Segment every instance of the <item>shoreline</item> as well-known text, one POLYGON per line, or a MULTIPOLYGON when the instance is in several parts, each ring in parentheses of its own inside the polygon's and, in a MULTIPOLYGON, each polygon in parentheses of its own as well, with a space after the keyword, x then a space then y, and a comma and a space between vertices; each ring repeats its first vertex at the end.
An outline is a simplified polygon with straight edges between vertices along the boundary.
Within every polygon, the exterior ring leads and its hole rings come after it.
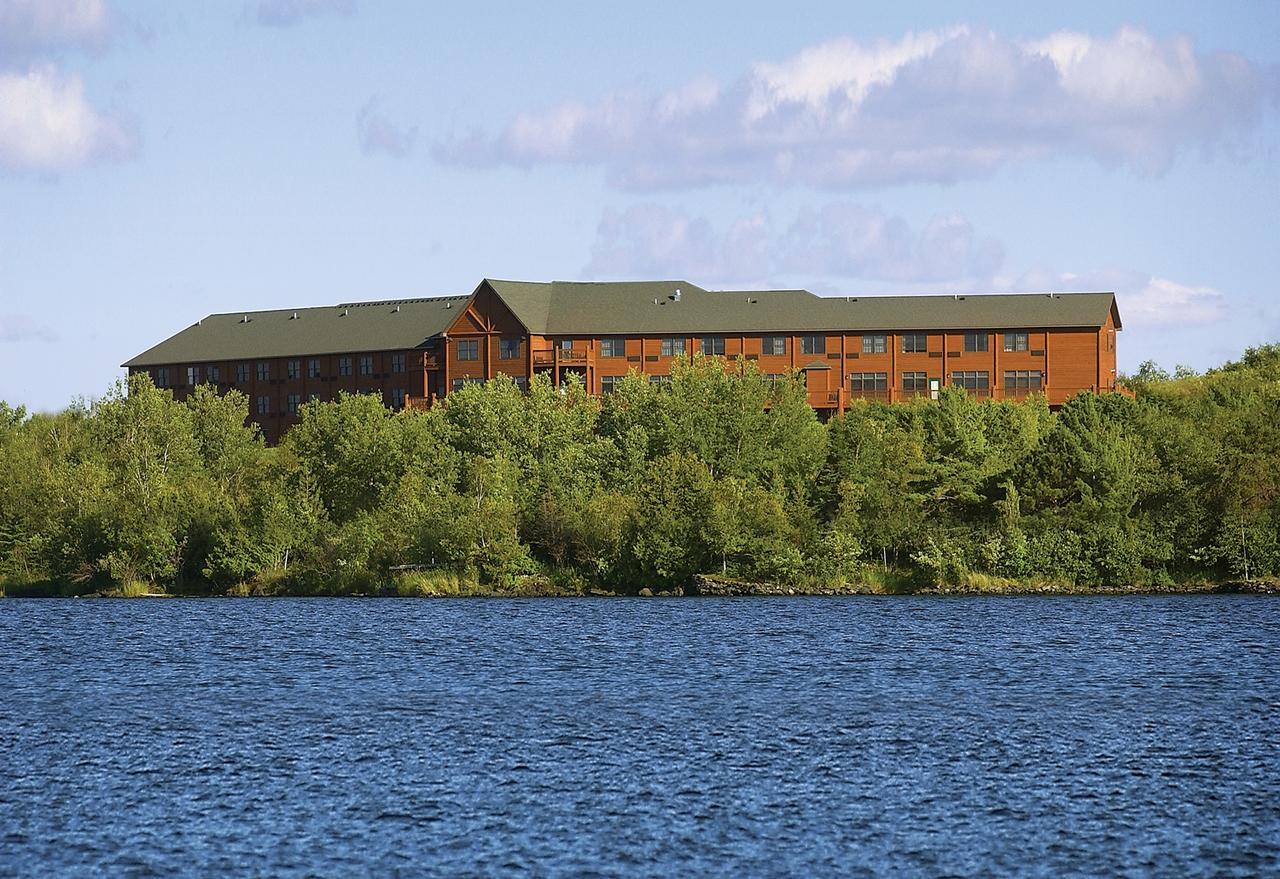
POLYGON ((518 584, 512 588, 483 587, 478 584, 449 591, 413 591, 390 583, 375 591, 318 591, 275 587, 265 588, 243 585, 224 591, 200 590, 117 589, 70 592, 53 583, 11 584, 0 585, 0 598, 71 599, 127 598, 132 599, 213 598, 557 598, 765 598, 866 596, 894 597, 899 596, 971 597, 976 596, 1064 596, 1271 595, 1280 594, 1280 578, 1185 583, 1166 586, 1116 587, 1095 587, 1070 584, 1015 581, 970 585, 888 588, 872 583, 817 585, 741 581, 713 575, 697 575, 689 587, 658 590, 621 591, 598 588, 571 589, 543 582, 518 584))

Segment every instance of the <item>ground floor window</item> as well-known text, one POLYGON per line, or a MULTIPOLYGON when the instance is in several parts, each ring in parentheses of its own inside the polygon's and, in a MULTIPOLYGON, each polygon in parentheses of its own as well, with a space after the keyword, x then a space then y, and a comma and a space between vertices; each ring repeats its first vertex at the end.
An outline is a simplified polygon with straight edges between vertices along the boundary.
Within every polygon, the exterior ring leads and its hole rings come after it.
POLYGON ((608 394, 613 393, 622 381, 624 377, 615 375, 608 375, 600 377, 601 389, 601 394, 608 394))
POLYGON ((256 398, 257 408, 257 414, 262 415, 266 415, 270 414, 271 408, 271 399, 269 395, 260 395, 256 398))
POLYGON ((887 373, 883 372, 850 373, 851 392, 855 394, 871 393, 887 391, 887 373))
POLYGON ((297 415, 301 401, 301 395, 296 393, 291 393, 287 395, 287 410, 289 414, 297 415))
POLYGON ((1019 391, 1026 390, 1030 391, 1039 390, 1042 386, 1042 373, 1038 370, 1006 370, 1004 374, 1004 389, 1012 391, 1019 391))
POLYGON ((906 372, 902 373, 902 390, 906 393, 919 393, 929 391, 927 372, 915 372, 906 372))
POLYGON ((985 371, 959 371, 951 373, 951 385, 977 391, 985 391, 989 389, 989 373, 985 371))

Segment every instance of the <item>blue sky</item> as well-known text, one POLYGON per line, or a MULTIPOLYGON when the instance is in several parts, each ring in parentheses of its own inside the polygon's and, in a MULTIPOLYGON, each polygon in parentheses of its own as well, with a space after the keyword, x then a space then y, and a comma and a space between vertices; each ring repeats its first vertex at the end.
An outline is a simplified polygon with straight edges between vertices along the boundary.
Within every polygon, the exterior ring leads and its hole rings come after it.
POLYGON ((434 4, 331 0, 184 3, 99 0, 0 0, 0 399, 48 410, 105 391, 126 359, 210 312, 467 292, 484 276, 534 279, 671 277, 713 287, 806 286, 820 293, 1115 289, 1125 322, 1120 349, 1123 370, 1145 359, 1207 367, 1280 335, 1280 5, 1274 2, 989 4, 731 3, 434 4))

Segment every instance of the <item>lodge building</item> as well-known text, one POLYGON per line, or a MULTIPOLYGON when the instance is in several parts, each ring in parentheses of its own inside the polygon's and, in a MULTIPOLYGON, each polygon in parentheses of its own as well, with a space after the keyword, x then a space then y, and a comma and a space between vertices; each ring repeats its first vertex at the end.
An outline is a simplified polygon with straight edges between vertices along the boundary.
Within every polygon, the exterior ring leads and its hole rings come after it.
POLYGON ((521 385, 540 372, 558 384, 575 375, 594 394, 606 394, 632 370, 656 382, 668 380, 673 359, 701 354, 754 361, 765 375, 802 373, 811 405, 824 417, 842 411, 853 397, 896 402, 952 384, 982 397, 1014 398, 1042 392, 1053 407, 1079 392, 1116 389, 1116 333, 1122 326, 1113 293, 1056 293, 924 296, 817 296, 805 290, 709 291, 683 281, 605 282, 527 282, 484 279, 470 295, 349 303, 333 306, 210 315, 125 363, 130 373, 149 372, 158 386, 172 389, 179 400, 201 382, 244 392, 250 400, 249 417, 274 441, 296 420, 299 406, 308 399, 333 400, 339 391, 380 394, 390 408, 431 402, 466 384, 505 374, 521 385))

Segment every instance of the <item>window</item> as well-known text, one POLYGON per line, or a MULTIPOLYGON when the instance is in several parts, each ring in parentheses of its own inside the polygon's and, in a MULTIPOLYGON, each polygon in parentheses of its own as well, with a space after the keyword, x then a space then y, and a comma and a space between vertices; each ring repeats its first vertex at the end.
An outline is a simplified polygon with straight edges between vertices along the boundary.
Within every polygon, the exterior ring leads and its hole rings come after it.
POLYGON ((523 392, 527 392, 528 388, 528 378, 524 376, 518 376, 511 378, 516 387, 523 392))
POLYGON ((405 356, 403 353, 391 354, 391 373, 405 373, 405 356))
POLYGON ((984 332, 966 332, 964 335, 964 351, 969 352, 984 352, 988 350, 988 344, 989 334, 984 332))
POLYGON ((763 379, 772 386, 776 387, 779 385, 783 384, 788 380, 788 376, 785 374, 773 373, 763 374, 763 379))
POLYGON ((289 414, 296 415, 298 411, 301 401, 301 395, 296 393, 291 393, 287 395, 287 410, 289 414))
POLYGON ((661 356, 667 357, 683 355, 685 352, 685 339, 677 337, 666 337, 661 339, 661 356))
POLYGON ((198 366, 189 366, 186 371, 187 385, 193 387, 199 383, 199 377, 200 371, 198 366))
POLYGON ((725 355, 725 336, 706 336, 701 339, 701 350, 703 355, 725 355))
POLYGON ((617 358, 625 356, 625 340, 621 338, 603 338, 601 342, 600 352, 602 357, 617 358))
POLYGON ((825 336, 810 335, 812 336, 801 336, 801 353, 806 354, 821 354, 825 353, 825 336))
POLYGON ((461 340, 457 342, 457 359, 460 361, 474 361, 479 359, 478 348, 478 340, 472 339, 470 340, 461 340))
POLYGON ((262 415, 266 415, 270 414, 271 400, 269 395, 260 395, 256 398, 257 410, 257 414, 262 415))
POLYGON ((1004 351, 1009 352, 1028 351, 1028 333, 1024 332, 1006 332, 1004 335, 1004 351))
POLYGON ((786 337, 782 336, 764 336, 762 339, 761 354, 767 356, 781 356, 786 354, 786 337))
POLYGON ((269 381, 270 377, 270 363, 261 361, 256 364, 256 370, 257 380, 261 382, 269 381))
POLYGON ((320 378, 320 367, 318 359, 313 358, 308 361, 308 378, 320 378))
POLYGON ((319 402, 322 398, 320 393, 313 392, 309 393, 308 402, 319 402))
POLYGON ((300 377, 300 361, 296 360, 290 360, 286 362, 287 379, 293 380, 300 377))
POLYGON ((986 391, 989 387, 989 373, 985 371, 960 371, 951 373, 951 385, 977 391, 986 391))
POLYGON ((1006 391, 1036 391, 1042 388, 1042 373, 1038 370, 1006 370, 1004 374, 1004 387, 1006 391))
POLYGON ((503 338, 499 340, 499 358, 505 360, 519 359, 520 349, 520 339, 515 339, 503 338))
POLYGON ((351 376, 352 372, 352 367, 351 358, 348 356, 344 356, 339 358, 339 376, 351 376))
POLYGON ((904 372, 902 375, 902 390, 906 393, 918 393, 928 391, 928 382, 927 373, 923 372, 904 372))
POLYGON ((671 375, 655 375, 657 374, 648 376, 650 384, 662 386, 667 385, 671 382, 671 375))
POLYGON ((851 392, 855 394, 876 393, 882 393, 887 391, 887 372, 863 372, 850 374, 851 392))
POLYGON ((236 367, 236 383, 243 384, 249 382, 249 368, 247 363, 239 363, 236 367))
POLYGON ((213 383, 217 383, 221 381, 220 376, 220 367, 216 365, 207 367, 207 380, 213 383))
POLYGON ((862 354, 879 354, 886 353, 887 349, 887 337, 883 334, 878 334, 874 335, 862 335, 862 354))
POLYGON ((563 339, 558 343, 562 353, 572 353, 573 347, 573 339, 563 339))
POLYGON ((405 407, 406 399, 406 391, 402 388, 397 388, 392 390, 392 407, 396 409, 402 409, 405 407))
POLYGON ((463 388, 465 385, 472 384, 483 384, 483 379, 471 377, 462 377, 452 379, 452 390, 456 392, 463 388))
POLYGON ((372 356, 366 355, 362 355, 359 359, 359 363, 360 375, 365 376, 373 375, 373 360, 372 356))
POLYGON ((166 387, 169 383, 169 375, 168 368, 164 367, 160 367, 155 370, 155 383, 157 387, 166 387))
POLYGON ((601 395, 613 393, 624 378, 624 376, 608 375, 606 376, 601 376, 601 395))
POLYGON ((921 333, 909 333, 902 336, 902 349, 903 353, 923 353, 927 352, 927 334, 921 333))

